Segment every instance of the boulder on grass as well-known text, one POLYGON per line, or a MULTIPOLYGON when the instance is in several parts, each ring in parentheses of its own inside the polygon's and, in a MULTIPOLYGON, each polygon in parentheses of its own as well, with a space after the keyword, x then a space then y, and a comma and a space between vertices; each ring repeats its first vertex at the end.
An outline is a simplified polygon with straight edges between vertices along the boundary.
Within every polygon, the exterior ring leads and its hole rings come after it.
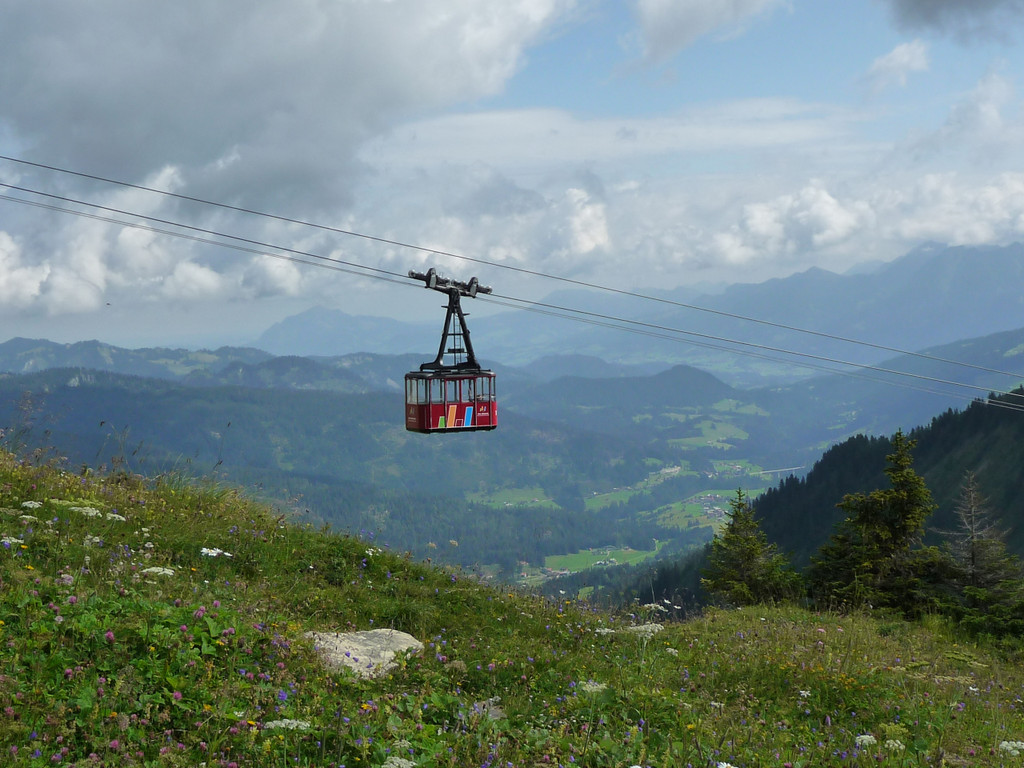
POLYGON ((423 649, 424 645, 410 634, 390 629, 372 630, 342 633, 310 632, 305 633, 330 669, 348 668, 360 677, 369 678, 386 674, 398 666, 396 658, 399 654, 419 654, 423 649))

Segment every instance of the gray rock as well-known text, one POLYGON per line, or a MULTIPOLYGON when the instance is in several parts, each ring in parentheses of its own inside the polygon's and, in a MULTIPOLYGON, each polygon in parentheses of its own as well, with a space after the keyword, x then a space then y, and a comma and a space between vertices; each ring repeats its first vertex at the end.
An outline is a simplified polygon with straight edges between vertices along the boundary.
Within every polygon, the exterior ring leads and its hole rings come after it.
POLYGON ((396 658, 399 654, 419 654, 425 646, 410 634, 390 629, 378 629, 365 631, 339 633, 307 632, 306 636, 313 644, 329 668, 337 669, 348 668, 360 677, 369 678, 386 674, 398 666, 396 658))

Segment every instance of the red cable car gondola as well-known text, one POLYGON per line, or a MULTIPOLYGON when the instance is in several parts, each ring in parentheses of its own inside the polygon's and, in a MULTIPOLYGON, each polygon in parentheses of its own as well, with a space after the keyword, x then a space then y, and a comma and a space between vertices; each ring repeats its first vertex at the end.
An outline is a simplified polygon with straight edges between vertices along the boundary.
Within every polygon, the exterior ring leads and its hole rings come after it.
POLYGON ((479 293, 490 293, 491 289, 480 285, 475 277, 466 283, 440 277, 432 267, 426 274, 409 271, 409 277, 424 281, 427 288, 446 293, 449 299, 440 345, 435 360, 421 365, 420 370, 405 374, 406 430, 424 433, 491 430, 497 427, 496 378, 494 372, 482 369, 476 359, 460 303, 461 296, 475 297, 479 293), (444 362, 447 354, 451 362, 444 362))

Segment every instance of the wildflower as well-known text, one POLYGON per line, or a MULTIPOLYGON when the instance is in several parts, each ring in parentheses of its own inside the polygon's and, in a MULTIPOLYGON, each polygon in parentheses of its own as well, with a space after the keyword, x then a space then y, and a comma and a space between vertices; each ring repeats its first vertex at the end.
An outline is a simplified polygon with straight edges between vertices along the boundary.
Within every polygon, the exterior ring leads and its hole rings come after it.
POLYGON ((216 557, 222 555, 226 557, 233 557, 232 554, 218 548, 212 548, 203 547, 201 550, 201 555, 211 557, 216 557))
POLYGON ((871 734, 861 734, 856 737, 855 742, 857 747, 862 749, 873 746, 877 743, 877 739, 871 734))
POLYGON ((664 629, 663 625, 656 623, 648 623, 646 624, 630 626, 626 630, 636 635, 643 640, 648 640, 656 634, 664 629))
POLYGON ((25 501, 21 503, 21 507, 28 509, 36 509, 42 506, 42 502, 29 500, 31 501, 25 501))
POLYGON ((900 741, 896 739, 888 739, 884 742, 884 746, 886 750, 892 752, 903 751, 905 748, 904 744, 900 741))
POLYGON ((809 697, 811 693, 809 690, 800 690, 799 693, 800 698, 804 698, 805 699, 809 697))
POLYGON ((163 576, 173 576, 174 572, 173 569, 155 566, 143 569, 142 573, 163 576))
POLYGON ((115 636, 112 630, 108 630, 104 636, 107 642, 113 643, 115 640, 115 636))
POLYGON ((312 726, 309 722, 301 720, 291 719, 283 719, 271 721, 264 723, 264 729, 279 729, 277 728, 292 730, 307 730, 312 726))
POLYGON ((580 683, 580 688, 587 693, 599 693, 607 688, 607 684, 591 681, 588 681, 580 683))
POLYGON ((1024 742, 1020 741, 1002 741, 999 745, 999 750, 1005 752, 1014 757, 1019 756, 1024 749, 1024 742))

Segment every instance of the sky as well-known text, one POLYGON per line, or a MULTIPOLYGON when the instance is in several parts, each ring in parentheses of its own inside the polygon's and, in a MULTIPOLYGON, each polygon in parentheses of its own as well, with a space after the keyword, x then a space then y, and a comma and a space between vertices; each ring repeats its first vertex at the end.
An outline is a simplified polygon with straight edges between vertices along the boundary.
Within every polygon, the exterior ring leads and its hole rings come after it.
POLYGON ((289 0, 141 2, 137 0, 19 0, 0 4, 0 156, 0 211, 0 339, 21 336, 67 342, 94 338, 126 347, 248 344, 272 323, 313 306, 421 322, 439 317, 438 298, 400 276, 432 266, 458 280, 476 276, 500 294, 534 300, 565 285, 530 272, 639 291, 764 281, 816 267, 840 272, 895 258, 922 244, 1006 244, 1024 238, 1024 0, 289 0), (339 267, 339 261, 398 275, 396 282, 295 263, 294 258, 339 267))

